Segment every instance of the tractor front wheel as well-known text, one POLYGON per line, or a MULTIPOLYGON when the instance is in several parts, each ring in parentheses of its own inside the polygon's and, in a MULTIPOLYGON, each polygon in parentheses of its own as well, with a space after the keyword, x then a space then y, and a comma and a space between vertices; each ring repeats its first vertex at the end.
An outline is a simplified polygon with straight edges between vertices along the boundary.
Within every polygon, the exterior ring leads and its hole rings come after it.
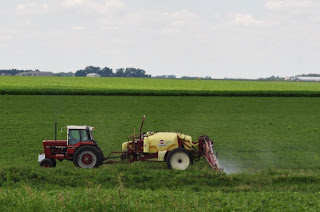
POLYGON ((98 149, 92 146, 82 146, 77 149, 74 155, 73 160, 75 166, 82 168, 89 168, 98 167, 101 163, 101 159, 102 161, 101 155, 98 149))
POLYGON ((187 150, 183 148, 177 148, 172 151, 168 153, 167 159, 166 161, 169 168, 172 168, 178 170, 184 170, 189 167, 188 166, 193 164, 193 161, 191 153, 187 150))
POLYGON ((40 166, 45 168, 49 168, 57 166, 56 165, 56 161, 54 159, 46 158, 44 159, 40 162, 40 166))

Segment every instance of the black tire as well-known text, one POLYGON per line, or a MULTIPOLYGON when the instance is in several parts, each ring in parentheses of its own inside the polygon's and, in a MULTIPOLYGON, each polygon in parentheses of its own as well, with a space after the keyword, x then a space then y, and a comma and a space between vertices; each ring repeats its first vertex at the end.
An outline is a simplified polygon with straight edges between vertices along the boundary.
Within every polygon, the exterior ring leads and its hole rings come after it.
POLYGON ((44 159, 40 162, 40 167, 49 168, 55 167, 56 164, 54 159, 46 158, 44 159))
POLYGON ((177 148, 169 152, 166 160, 168 167, 173 169, 180 170, 184 170, 190 166, 188 165, 192 165, 193 163, 193 159, 192 155, 190 151, 183 148, 177 148))
POLYGON ((52 163, 53 163, 53 167, 56 167, 56 160, 55 159, 51 159, 52 163))
POLYGON ((98 166, 102 165, 104 157, 104 155, 100 147, 98 145, 97 148, 99 152, 101 160, 99 162, 98 166))
POLYGON ((82 168, 89 168, 98 167, 102 160, 101 155, 99 151, 96 147, 92 146, 81 146, 76 150, 74 155, 73 158, 73 162, 75 166, 82 168))

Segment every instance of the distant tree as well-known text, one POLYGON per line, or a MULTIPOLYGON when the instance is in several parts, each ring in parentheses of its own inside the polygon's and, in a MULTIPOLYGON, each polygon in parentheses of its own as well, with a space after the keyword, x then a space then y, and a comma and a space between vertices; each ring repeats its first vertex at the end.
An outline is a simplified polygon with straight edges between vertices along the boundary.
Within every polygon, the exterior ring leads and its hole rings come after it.
POLYGON ((285 78, 277 76, 272 75, 272 76, 265 78, 260 78, 257 80, 264 81, 284 81, 285 79, 285 78))
POLYGON ((87 74, 88 73, 84 70, 78 70, 77 72, 76 70, 75 76, 78 77, 85 77, 87 74))
POLYGON ((92 73, 96 73, 100 75, 102 77, 111 77, 113 76, 113 72, 111 68, 105 67, 102 69, 99 67, 91 66, 87 66, 83 71, 83 69, 76 71, 75 76, 84 76, 84 78, 87 74, 92 73))
POLYGON ((155 78, 168 78, 173 79, 177 77, 174 75, 157 75, 159 76, 155 76, 155 78))
POLYGON ((34 70, 25 70, 11 69, 2 69, 4 70, 0 70, 0 75, 4 74, 5 75, 13 75, 13 76, 19 73, 24 72, 30 72, 34 70))
POLYGON ((320 77, 320 74, 310 73, 308 74, 304 74, 298 75, 295 77, 320 77))
POLYGON ((167 75, 158 75, 153 78, 167 78, 167 75))
POLYGON ((102 70, 101 69, 100 67, 88 66, 85 68, 85 71, 88 73, 98 73, 102 70))
POLYGON ((102 70, 101 69, 100 67, 88 66, 83 70, 78 70, 75 74, 75 76, 81 76, 85 77, 87 74, 92 73, 97 73, 102 70))
POLYGON ((181 79, 199 79, 199 77, 194 77, 186 76, 182 76, 181 79))
POLYGON ((118 69, 117 68, 115 75, 117 77, 125 77, 124 71, 126 71, 122 68, 118 69))
POLYGON ((112 76, 119 77, 151 77, 151 75, 147 75, 145 71, 141 69, 133 68, 125 68, 127 69, 121 68, 116 70, 116 73, 113 73, 112 69, 106 67, 102 69, 100 67, 88 66, 84 69, 83 69, 76 71, 75 76, 85 76, 89 73, 97 73, 102 77, 114 77, 112 76))
POLYGON ((146 75, 146 72, 145 71, 141 69, 131 68, 126 68, 124 72, 125 77, 151 77, 151 75, 146 75))
POLYGON ((109 67, 104 67, 104 68, 97 72, 101 77, 112 77, 113 76, 113 72, 112 69, 108 68, 109 67))

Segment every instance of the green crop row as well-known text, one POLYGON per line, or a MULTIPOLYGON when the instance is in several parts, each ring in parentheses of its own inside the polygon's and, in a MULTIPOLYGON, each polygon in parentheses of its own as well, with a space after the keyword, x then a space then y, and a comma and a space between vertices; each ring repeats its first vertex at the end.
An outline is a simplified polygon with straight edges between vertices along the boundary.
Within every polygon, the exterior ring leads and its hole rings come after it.
POLYGON ((146 189, 142 190, 125 190, 113 189, 109 190, 96 188, 78 189, 62 189, 58 191, 37 191, 26 186, 22 188, 10 190, 0 188, 0 210, 4 212, 9 211, 191 211, 288 211, 317 211, 320 209, 319 204, 320 193, 290 192, 291 191, 280 192, 255 192, 233 193, 211 192, 201 191, 194 193, 188 193, 183 191, 161 190, 150 190, 146 189))
POLYGON ((320 209, 320 180, 318 172, 300 172, 290 171, 280 172, 271 170, 255 174, 230 175, 220 174, 196 168, 182 172, 178 171, 150 169, 140 169, 130 166, 126 168, 122 166, 116 166, 111 169, 104 169, 82 170, 76 168, 66 169, 59 168, 55 169, 28 168, 7 168, 0 170, 0 211, 39 211, 43 210, 48 211, 120 211, 160 211, 164 210, 175 211, 208 211, 217 210, 232 211, 237 210, 246 211, 250 210, 261 211, 301 211, 312 210, 316 211, 320 209))
POLYGON ((141 190, 145 189, 154 190, 173 190, 178 191, 182 189, 187 192, 196 192, 201 191, 212 192, 216 191, 225 192, 269 192, 274 191, 281 192, 290 190, 292 192, 318 192, 320 188, 320 181, 319 170, 310 170, 306 171, 300 170, 282 170, 268 169, 254 173, 244 173, 232 174, 218 173, 207 167, 193 166, 184 171, 171 170, 151 163, 137 163, 133 164, 124 164, 108 165, 90 170, 81 169, 70 166, 57 166, 56 168, 46 169, 36 166, 31 167, 28 163, 24 166, 8 167, 0 169, 0 188, 18 188, 24 185, 40 190, 58 190, 62 188, 76 188, 83 189, 98 186, 104 189, 114 189, 122 186, 128 189, 134 189, 141 190))
POLYGON ((191 80, 169 79, 130 78, 92 78, 44 77, 0 77, 0 94, 25 95, 122 95, 145 96, 261 96, 269 97, 273 96, 292 97, 299 97, 303 96, 310 97, 320 97, 320 83, 314 82, 276 82, 242 81, 205 80, 191 80))

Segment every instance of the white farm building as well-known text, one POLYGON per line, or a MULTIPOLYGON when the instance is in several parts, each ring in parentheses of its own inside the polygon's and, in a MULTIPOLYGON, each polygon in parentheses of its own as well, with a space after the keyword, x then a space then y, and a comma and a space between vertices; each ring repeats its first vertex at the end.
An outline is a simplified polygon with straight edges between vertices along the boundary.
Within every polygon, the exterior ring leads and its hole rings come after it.
POLYGON ((55 75, 51 72, 45 72, 35 71, 31 71, 29 72, 22 72, 15 75, 18 76, 50 76, 50 77, 55 75))
POLYGON ((96 73, 90 73, 85 76, 87 77, 100 77, 100 75, 96 73))
POLYGON ((291 80, 295 81, 309 81, 320 82, 320 77, 296 77, 291 80))

